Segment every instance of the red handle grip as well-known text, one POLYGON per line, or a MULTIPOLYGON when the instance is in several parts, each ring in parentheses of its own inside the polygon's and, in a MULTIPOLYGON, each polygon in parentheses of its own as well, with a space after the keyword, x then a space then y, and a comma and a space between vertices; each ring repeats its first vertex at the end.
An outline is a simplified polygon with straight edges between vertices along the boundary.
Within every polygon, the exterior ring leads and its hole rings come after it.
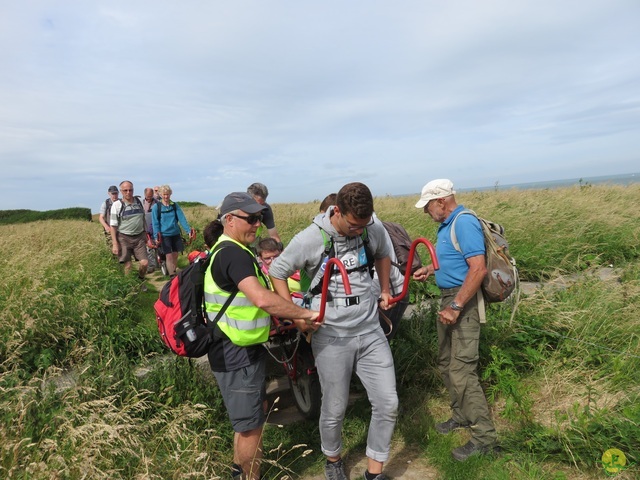
POLYGON ((344 266, 337 258, 329 258, 325 265, 325 270, 323 278, 321 301, 319 315, 316 321, 318 323, 322 323, 324 318, 329 281, 332 274, 332 268, 334 264, 340 271, 342 278, 346 295, 351 295, 352 291, 350 285, 348 275, 344 266))
POLYGON ((438 270, 439 266, 434 247, 429 240, 421 237, 413 241, 410 248, 407 265, 408 267, 405 273, 405 275, 402 292, 397 296, 390 299, 388 304, 393 304, 403 299, 408 292, 408 287, 411 276, 410 266, 412 265, 417 245, 421 243, 425 245, 429 251, 434 270, 438 270))

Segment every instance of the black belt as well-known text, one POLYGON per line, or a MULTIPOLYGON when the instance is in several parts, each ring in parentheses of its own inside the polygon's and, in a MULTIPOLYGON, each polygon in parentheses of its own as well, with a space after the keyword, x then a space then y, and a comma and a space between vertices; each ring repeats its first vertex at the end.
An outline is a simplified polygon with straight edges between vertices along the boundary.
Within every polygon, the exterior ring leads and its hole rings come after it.
POLYGON ((333 298, 333 300, 329 302, 326 302, 331 306, 344 306, 346 307, 354 305, 358 305, 360 302, 360 297, 358 296, 353 296, 351 297, 333 298))

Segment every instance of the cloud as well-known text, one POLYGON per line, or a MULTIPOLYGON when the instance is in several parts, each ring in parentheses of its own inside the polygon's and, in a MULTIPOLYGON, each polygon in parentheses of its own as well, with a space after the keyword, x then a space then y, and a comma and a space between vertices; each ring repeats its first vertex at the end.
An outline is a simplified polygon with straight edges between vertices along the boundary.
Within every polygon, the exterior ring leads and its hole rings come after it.
POLYGON ((59 1, 4 2, 0 30, 0 59, 4 67, 0 82, 0 156, 10 186, 1 208, 50 209, 84 204, 96 211, 108 186, 128 177, 139 187, 170 182, 177 198, 215 204, 227 193, 259 180, 269 185, 271 202, 317 200, 348 181, 363 180, 378 195, 417 192, 431 176, 450 177, 466 187, 637 171, 639 79, 640 7, 635 0, 537 1, 372 1, 304 3, 296 2, 149 1, 104 3, 59 1), (50 196, 52 186, 73 185, 73 195, 50 196))

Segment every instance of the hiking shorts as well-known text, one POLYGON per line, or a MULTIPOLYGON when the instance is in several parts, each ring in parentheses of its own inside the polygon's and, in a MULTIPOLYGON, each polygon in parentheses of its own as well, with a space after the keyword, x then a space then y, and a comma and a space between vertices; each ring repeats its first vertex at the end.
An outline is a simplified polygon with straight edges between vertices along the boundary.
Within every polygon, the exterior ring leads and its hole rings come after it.
POLYGON ((240 433, 250 431, 260 427, 265 423, 265 413, 263 407, 263 403, 266 397, 265 380, 265 370, 266 360, 264 356, 260 360, 250 365, 231 372, 213 372, 222 395, 226 409, 234 431, 240 433))
POLYGON ((118 233, 118 241, 120 245, 120 252, 119 263, 125 263, 130 262, 133 254, 137 260, 147 262, 147 252, 146 247, 147 235, 144 231, 137 235, 127 235, 122 233, 118 233))
POLYGON ((160 238, 162 239, 161 243, 162 249, 165 254, 174 253, 174 252, 179 253, 183 252, 184 246, 180 235, 170 236, 164 236, 164 235, 160 238))

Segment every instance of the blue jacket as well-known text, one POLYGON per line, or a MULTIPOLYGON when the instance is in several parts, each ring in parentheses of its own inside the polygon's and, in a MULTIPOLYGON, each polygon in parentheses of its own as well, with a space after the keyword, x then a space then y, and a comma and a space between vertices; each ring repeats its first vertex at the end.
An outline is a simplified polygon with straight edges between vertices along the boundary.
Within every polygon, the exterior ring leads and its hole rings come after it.
POLYGON ((161 233, 165 237, 181 235, 180 225, 186 233, 190 231, 190 227, 182 210, 178 204, 171 201, 169 206, 165 206, 161 201, 152 206, 152 215, 154 239, 157 240, 158 233, 161 233), (160 212, 158 212, 158 208, 161 208, 160 212))

